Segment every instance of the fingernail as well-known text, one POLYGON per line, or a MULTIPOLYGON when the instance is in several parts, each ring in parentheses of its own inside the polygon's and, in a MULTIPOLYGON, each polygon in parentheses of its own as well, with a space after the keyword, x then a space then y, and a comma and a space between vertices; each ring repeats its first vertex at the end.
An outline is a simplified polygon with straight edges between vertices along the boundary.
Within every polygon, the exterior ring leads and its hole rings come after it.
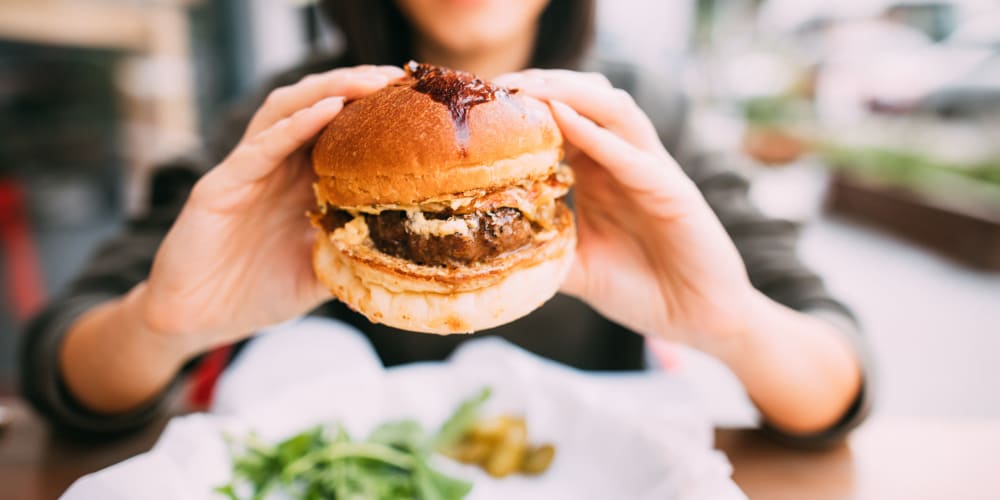
POLYGON ((394 66, 378 66, 378 69, 383 72, 388 74, 393 77, 405 75, 405 71, 402 68, 394 66))
POLYGON ((515 84, 521 80, 523 76, 517 73, 507 73, 498 76, 493 79, 493 83, 504 86, 510 86, 515 84))
POLYGON ((315 107, 325 109, 343 105, 345 98, 342 96, 335 96, 331 97, 325 98, 315 104, 315 107))
POLYGON ((530 86, 537 87, 545 84, 545 79, 539 76, 522 73, 513 73, 515 74, 504 75, 501 77, 512 82, 513 84, 521 86, 530 86))

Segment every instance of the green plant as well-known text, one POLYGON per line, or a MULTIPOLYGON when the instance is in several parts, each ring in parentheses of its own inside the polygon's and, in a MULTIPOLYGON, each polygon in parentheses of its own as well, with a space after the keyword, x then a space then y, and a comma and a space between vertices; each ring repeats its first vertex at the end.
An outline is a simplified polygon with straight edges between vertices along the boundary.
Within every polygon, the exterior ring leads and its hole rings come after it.
POLYGON ((262 442, 254 433, 239 441, 230 440, 234 455, 233 476, 231 482, 215 490, 233 500, 266 498, 268 494, 279 492, 288 497, 306 499, 398 500, 407 499, 436 500, 457 500, 466 496, 472 487, 471 483, 446 475, 430 466, 430 457, 436 452, 451 446, 462 437, 478 418, 481 406, 489 398, 490 390, 486 387, 474 396, 464 401, 434 434, 429 434, 414 420, 389 421, 374 429, 364 441, 354 441, 342 426, 317 426, 272 445, 262 442))
POLYGON ((835 146, 825 146, 820 153, 827 163, 834 167, 847 169, 888 181, 904 184, 919 182, 921 178, 939 172, 950 173, 981 182, 1000 185, 1000 160, 984 161, 968 164, 960 164, 944 161, 916 152, 874 147, 860 147, 854 148, 835 146))

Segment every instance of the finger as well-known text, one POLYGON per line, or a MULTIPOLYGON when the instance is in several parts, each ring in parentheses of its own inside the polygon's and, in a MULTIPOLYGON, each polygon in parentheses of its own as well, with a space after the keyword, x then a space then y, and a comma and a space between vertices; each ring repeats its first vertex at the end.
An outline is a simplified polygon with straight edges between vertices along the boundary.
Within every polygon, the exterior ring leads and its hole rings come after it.
POLYGON ((279 166, 287 157, 307 143, 323 129, 343 107, 345 98, 338 96, 325 99, 307 108, 297 111, 289 117, 280 120, 269 128, 247 141, 242 142, 219 168, 225 170, 229 178, 236 182, 251 182, 266 176, 279 166))
POLYGON ((606 169, 589 158, 581 158, 575 162, 571 164, 575 179, 574 188, 574 203, 581 204, 588 204, 603 207, 622 206, 625 194, 621 192, 620 184, 606 169))
POLYGON ((524 71, 525 76, 536 77, 544 79, 557 79, 582 80, 592 84, 607 88, 616 88, 604 74, 596 72, 585 72, 560 69, 529 69, 524 71))
POLYGON ((559 69, 529 69, 518 72, 510 73, 501 75, 494 79, 494 83, 505 86, 516 83, 518 79, 527 78, 532 78, 544 80, 547 75, 556 75, 563 78, 581 78, 589 81, 594 84, 610 88, 613 87, 610 81, 604 74, 595 72, 581 72, 559 69))
POLYGON ((584 116, 617 134, 629 142, 647 151, 662 151, 662 145, 652 124, 628 93, 582 74, 555 70, 525 71, 519 81, 515 78, 514 86, 536 98, 549 101, 556 100, 566 103, 584 116))
POLYGON ((317 243, 317 238, 326 237, 325 233, 318 231, 310 225, 304 233, 304 258, 300 261, 304 263, 301 272, 303 287, 304 287, 303 294, 309 302, 317 306, 331 299, 332 297, 332 291, 317 276, 313 266, 314 250, 317 243))
POLYGON ((592 254, 595 242, 607 237, 594 223, 594 212, 590 212, 591 216, 584 216, 579 213, 576 219, 578 241, 574 258, 569 271, 560 286, 560 291, 565 294, 576 297, 585 297, 590 284, 588 280, 588 276, 600 276, 602 273, 592 274, 588 264, 606 262, 601 256, 592 254))
POLYGON ((640 150, 620 137, 583 116, 564 103, 553 100, 550 105, 557 123, 563 133, 566 140, 603 167, 616 180, 629 189, 640 192, 656 192, 662 189, 663 183, 670 185, 680 181, 685 186, 689 180, 680 170, 678 166, 662 165, 664 159, 640 150))
POLYGON ((261 108, 252 119, 246 137, 251 137, 282 119, 301 109, 308 107, 322 99, 336 95, 342 95, 349 99, 360 97, 381 88, 391 80, 404 75, 402 69, 389 66, 362 66, 358 67, 338 69, 324 73, 306 76, 296 84, 276 89, 270 93, 261 108))
POLYGON ((586 246, 588 237, 592 236, 592 228, 589 227, 589 221, 584 217, 577 216, 575 219, 578 239, 574 257, 567 274, 560 286, 560 292, 575 297, 582 297, 586 291, 587 275, 587 270, 585 254, 587 250, 586 246))
POLYGON ((582 297, 585 291, 586 277, 586 272, 581 257, 577 254, 574 258, 569 271, 560 286, 559 290, 564 294, 575 297, 582 297))
POLYGON ((404 76, 403 69, 390 66, 362 66, 358 67, 338 69, 324 73, 306 76, 295 84, 275 89, 269 94, 264 103, 251 120, 244 137, 251 137, 271 126, 278 121, 291 115, 297 111, 308 107, 325 98, 333 96, 343 96, 349 100, 358 98, 380 89, 396 78, 404 76))
POLYGON ((334 298, 333 293, 327 285, 317 278, 314 278, 312 282, 309 284, 310 288, 309 293, 311 300, 314 305, 311 309, 324 303, 334 298))

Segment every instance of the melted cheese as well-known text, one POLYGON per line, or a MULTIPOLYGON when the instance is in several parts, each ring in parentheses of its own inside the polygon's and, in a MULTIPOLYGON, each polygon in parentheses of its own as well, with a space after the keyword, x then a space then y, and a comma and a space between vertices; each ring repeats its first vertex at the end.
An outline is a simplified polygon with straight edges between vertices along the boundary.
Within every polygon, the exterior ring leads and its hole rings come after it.
POLYGON ((363 216, 354 216, 356 217, 342 227, 335 230, 334 235, 343 241, 350 245, 360 245, 365 243, 369 235, 369 228, 363 216))
POLYGON ((456 234, 471 237, 474 231, 478 230, 478 221, 461 218, 435 219, 427 219, 422 211, 416 210, 407 211, 407 219, 406 224, 410 233, 427 236, 444 236, 456 234))

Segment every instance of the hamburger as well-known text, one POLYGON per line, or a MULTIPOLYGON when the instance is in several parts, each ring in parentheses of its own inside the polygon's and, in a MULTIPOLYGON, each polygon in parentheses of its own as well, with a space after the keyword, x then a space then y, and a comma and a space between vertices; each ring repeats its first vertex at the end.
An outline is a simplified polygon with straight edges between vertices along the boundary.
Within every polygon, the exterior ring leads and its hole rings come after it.
POLYGON ((406 77, 366 97, 348 103, 320 135, 312 151, 317 205, 310 218, 319 230, 312 261, 318 277, 337 298, 372 321, 406 330, 442 334, 473 332, 510 322, 533 311, 556 293, 572 262, 576 240, 573 218, 564 201, 573 181, 572 172, 563 162, 562 137, 547 106, 540 101, 484 81, 471 74, 410 61, 406 77))

